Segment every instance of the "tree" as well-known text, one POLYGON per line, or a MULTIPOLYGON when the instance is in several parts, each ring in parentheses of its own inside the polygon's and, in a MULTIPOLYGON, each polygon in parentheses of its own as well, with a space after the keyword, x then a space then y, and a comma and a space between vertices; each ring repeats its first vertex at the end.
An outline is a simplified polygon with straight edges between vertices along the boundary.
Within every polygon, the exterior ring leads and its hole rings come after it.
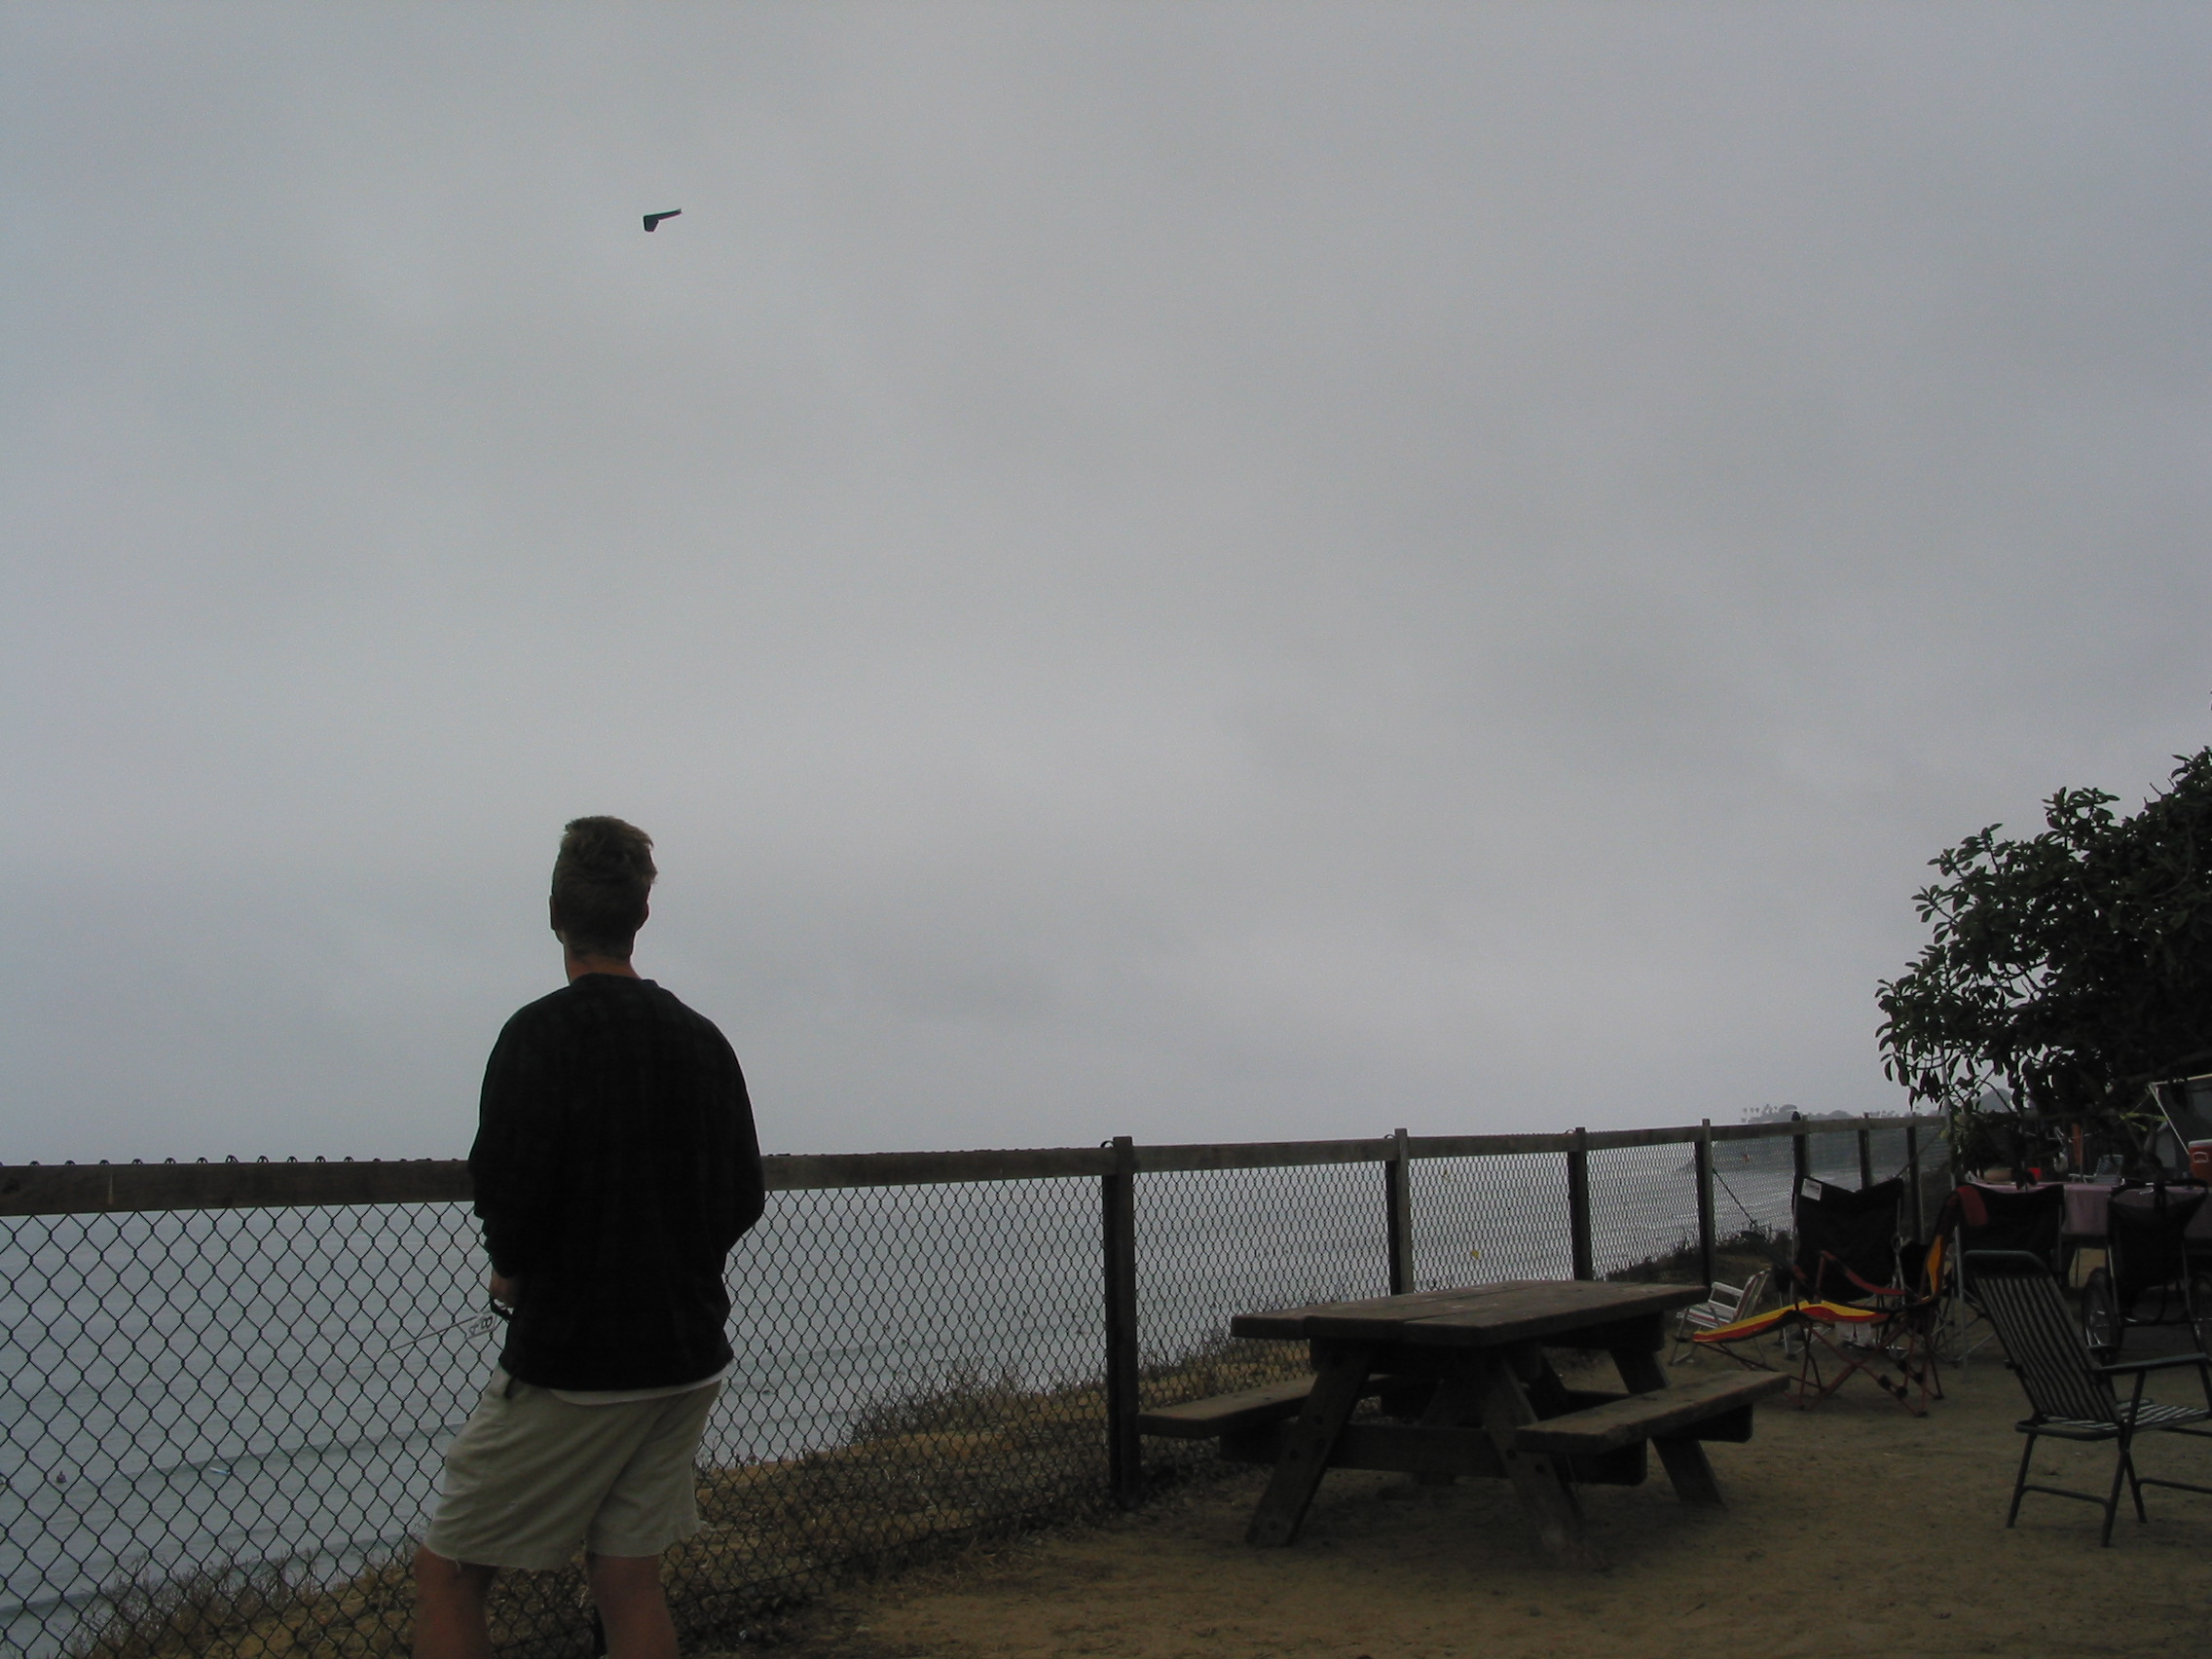
POLYGON ((2046 802, 2046 830, 2025 840, 2000 839, 1994 824, 1932 860, 1940 879, 1915 895, 1917 912, 1934 934, 1906 973, 1878 986, 1885 1071, 1919 1102, 1945 1110, 1955 1125, 1974 1124, 1992 1088, 2003 1088, 2019 1109, 2100 1119, 2115 1127, 2141 1109, 2146 1085, 2212 1058, 2212 747, 2179 760, 2168 784, 2130 818, 2114 815, 2116 796, 2097 790, 2060 790, 2046 802))

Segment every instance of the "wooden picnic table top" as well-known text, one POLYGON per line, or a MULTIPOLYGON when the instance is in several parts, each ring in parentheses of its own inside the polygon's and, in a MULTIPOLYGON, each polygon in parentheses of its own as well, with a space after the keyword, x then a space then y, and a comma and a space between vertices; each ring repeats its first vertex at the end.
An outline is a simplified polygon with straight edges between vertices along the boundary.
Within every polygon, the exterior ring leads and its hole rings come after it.
POLYGON ((1586 1281, 1531 1281, 1510 1280, 1466 1288, 1312 1305, 1235 1316, 1230 1326, 1233 1337, 1283 1340, 1335 1339, 1443 1346, 1482 1347, 1528 1342, 1640 1317, 1654 1317, 1706 1299, 1704 1286, 1586 1281))

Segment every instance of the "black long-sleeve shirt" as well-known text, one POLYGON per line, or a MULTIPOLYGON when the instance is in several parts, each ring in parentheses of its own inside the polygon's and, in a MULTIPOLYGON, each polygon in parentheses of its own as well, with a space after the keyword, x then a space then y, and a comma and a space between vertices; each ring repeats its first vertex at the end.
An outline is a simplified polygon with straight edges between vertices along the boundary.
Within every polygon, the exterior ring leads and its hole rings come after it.
POLYGON ((486 1244, 496 1271, 522 1285, 499 1363, 522 1382, 554 1388, 611 1390, 664 1386, 711 1377, 733 1357, 724 1330, 730 1307, 722 1273, 728 1250, 762 1214, 764 1196, 756 1136, 743 1074, 718 1027, 650 980, 589 974, 515 1014, 503 1029, 486 1067, 478 1134, 468 1160, 486 1244))

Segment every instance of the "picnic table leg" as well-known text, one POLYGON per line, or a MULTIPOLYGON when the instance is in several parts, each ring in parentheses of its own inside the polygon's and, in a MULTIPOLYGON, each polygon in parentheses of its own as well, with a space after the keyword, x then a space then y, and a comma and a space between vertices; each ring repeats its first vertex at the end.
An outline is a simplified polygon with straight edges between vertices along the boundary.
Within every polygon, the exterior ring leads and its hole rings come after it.
MULTIPOLYGON (((1685 1503, 1716 1507, 1726 1506, 1701 1441, 1656 1437, 1651 1443, 1655 1448, 1678 1498, 1685 1503)), ((1613 1357, 1626 1388, 1633 1393, 1654 1392, 1667 1387, 1666 1374, 1654 1354, 1641 1348, 1614 1348, 1613 1357)))
POLYGON ((1481 1421, 1545 1549, 1564 1564, 1578 1566, 1593 1565, 1585 1540, 1579 1503, 1566 1476, 1566 1457, 1520 1450, 1514 1442, 1517 1428, 1538 1419, 1519 1382, 1511 1355, 1492 1350, 1469 1356, 1468 1381, 1479 1392, 1481 1421))
MULTIPOLYGON (((1419 1421, 1424 1426, 1478 1427, 1483 1423, 1484 1378, 1480 1366, 1463 1359, 1441 1379, 1419 1421)), ((1539 1349, 1511 1349, 1507 1361, 1526 1393, 1529 1386, 1551 1375, 1539 1349)), ((1457 1477, 1447 1470, 1427 1470, 1414 1477, 1422 1486, 1451 1487, 1457 1477)))
MULTIPOLYGON (((1435 1389, 1418 1420, 1423 1426, 1458 1427, 1479 1426, 1482 1420, 1482 1382, 1463 1364, 1449 1370, 1439 1379, 1435 1389)), ((1433 1487, 1448 1487, 1455 1484, 1456 1476, 1446 1470, 1425 1470, 1414 1476, 1419 1485, 1433 1487)))
POLYGON ((1369 1375, 1374 1351, 1370 1344, 1348 1344, 1334 1347, 1318 1366, 1314 1384, 1290 1430, 1268 1486, 1255 1510, 1247 1534, 1249 1544, 1277 1548, 1292 1542, 1327 1465, 1338 1437, 1359 1400, 1369 1375))

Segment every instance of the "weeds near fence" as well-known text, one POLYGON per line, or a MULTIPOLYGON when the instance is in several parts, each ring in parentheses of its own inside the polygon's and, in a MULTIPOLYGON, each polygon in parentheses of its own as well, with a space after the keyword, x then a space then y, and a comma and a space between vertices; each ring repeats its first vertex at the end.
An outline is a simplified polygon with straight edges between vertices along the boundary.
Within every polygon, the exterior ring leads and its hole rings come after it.
MULTIPOLYGON (((1722 1281, 1738 1282, 1762 1269, 1770 1269, 1787 1277, 1792 1242, 1792 1235, 1752 1224, 1736 1234, 1714 1240, 1714 1272, 1722 1281)), ((1670 1250, 1641 1262, 1626 1265, 1604 1275, 1610 1282, 1648 1283, 1703 1283, 1701 1250, 1696 1239, 1683 1239, 1670 1250)))
MULTIPOLYGON (((701 1472, 701 1531, 669 1551, 664 1571, 679 1628, 689 1641, 746 1639, 836 1583, 896 1568, 1025 1530, 1096 1517, 1111 1504, 1100 1462, 1106 1422, 1103 1384, 1087 1381, 1030 1388, 1014 1369, 962 1366, 920 1387, 867 1401, 853 1412, 843 1443, 790 1458, 701 1472)), ((393 1559, 332 1585, 292 1578, 281 1566, 126 1584, 106 1594, 104 1614, 65 1650, 72 1659, 394 1659, 411 1645, 414 1596, 410 1563, 393 1559)), ((588 1592, 577 1565, 551 1573, 502 1572, 489 1607, 496 1647, 514 1659, 583 1659, 590 1653, 588 1592)), ((1187 1356, 1146 1368, 1140 1381, 1147 1403, 1167 1404, 1272 1382, 1305 1370, 1302 1347, 1217 1338, 1187 1356)), ((1155 1485, 1192 1478, 1213 1466, 1168 1450, 1146 1472, 1155 1485)))
POLYGON ((194 1574, 179 1580, 134 1581, 108 1593, 109 1613, 83 1645, 71 1650, 95 1659, 156 1659, 165 1654, 217 1652, 224 1638, 239 1631, 280 1628, 289 1616, 313 1604, 313 1592, 303 1595, 288 1583, 280 1567, 261 1569, 194 1574))

